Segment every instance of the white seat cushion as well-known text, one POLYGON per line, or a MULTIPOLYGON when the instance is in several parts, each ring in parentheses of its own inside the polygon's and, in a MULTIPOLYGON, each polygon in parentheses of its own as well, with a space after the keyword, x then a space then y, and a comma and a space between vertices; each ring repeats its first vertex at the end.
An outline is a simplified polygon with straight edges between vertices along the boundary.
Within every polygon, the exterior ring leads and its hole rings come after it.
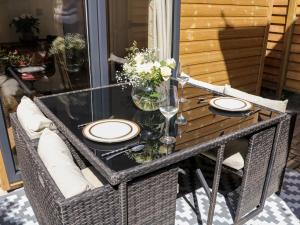
POLYGON ((6 75, 2 74, 0 74, 0 88, 4 82, 8 80, 8 77, 6 75))
MULTIPOLYGON (((248 140, 246 139, 239 139, 228 143, 224 151, 224 158, 223 165, 225 165, 231 168, 236 170, 240 170, 244 168, 244 160, 246 156, 248 148, 248 140)), ((211 150, 201 154, 215 161, 217 157, 217 151, 213 150, 211 150)))
POLYGON ((74 162, 71 154, 68 148, 61 138, 54 132, 46 128, 43 132, 40 138, 38 146, 38 153, 49 173, 60 190, 65 197, 65 198, 69 198, 86 191, 94 188, 83 175, 81 171, 74 162))
POLYGON ((223 94, 224 92, 224 86, 215 85, 201 81, 193 79, 194 78, 190 78, 188 82, 190 84, 194 86, 199 87, 205 88, 216 92, 219 93, 223 94))
POLYGON ((94 188, 102 187, 103 185, 103 183, 98 178, 95 174, 95 172, 93 172, 93 168, 88 168, 88 167, 86 168, 81 170, 82 173, 85 178, 89 183, 93 185, 94 188))
POLYGON ((21 101, 17 108, 17 116, 20 123, 26 132, 30 139, 34 139, 39 138, 45 128, 49 128, 51 130, 56 130, 56 126, 54 125, 52 121, 45 117, 44 115, 31 99, 25 96, 21 99, 21 101))
POLYGON ((283 101, 273 100, 250 94, 247 93, 233 88, 232 89, 230 85, 225 85, 224 94, 234 97, 246 100, 255 104, 259 105, 282 112, 286 112, 287 104, 288 104, 288 100, 283 101))

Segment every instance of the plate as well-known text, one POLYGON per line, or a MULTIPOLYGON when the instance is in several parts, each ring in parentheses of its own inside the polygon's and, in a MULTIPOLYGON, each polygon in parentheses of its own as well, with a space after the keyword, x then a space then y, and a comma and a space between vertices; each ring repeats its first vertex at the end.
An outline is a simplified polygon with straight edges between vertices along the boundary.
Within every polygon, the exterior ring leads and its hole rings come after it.
POLYGON ((219 97, 211 100, 210 100, 209 104, 213 107, 221 110, 233 112, 240 112, 249 110, 252 108, 252 104, 247 101, 241 99, 230 97, 219 97))
POLYGON ((25 67, 17 69, 18 72, 21 73, 33 73, 43 71, 45 70, 45 68, 40 66, 28 66, 30 67, 25 67))
POLYGON ((114 143, 126 141, 131 139, 137 136, 140 132, 140 127, 135 123, 131 121, 120 119, 108 119, 106 120, 101 120, 91 123, 84 127, 83 131, 82 131, 84 136, 90 140, 98 142, 107 143, 114 143))

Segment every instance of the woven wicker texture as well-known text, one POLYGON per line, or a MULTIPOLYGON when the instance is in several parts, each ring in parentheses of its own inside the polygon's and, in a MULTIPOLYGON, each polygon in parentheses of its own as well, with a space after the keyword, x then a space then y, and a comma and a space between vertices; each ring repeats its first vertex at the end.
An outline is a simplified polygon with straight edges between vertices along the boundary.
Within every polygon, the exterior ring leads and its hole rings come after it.
MULTIPOLYGON (((122 183, 114 188, 108 184, 103 187, 92 190, 73 197, 69 199, 65 199, 51 177, 38 155, 36 150, 37 146, 37 140, 30 140, 19 123, 15 114, 11 114, 11 119, 14 132, 16 139, 16 146, 26 193, 38 220, 40 224, 60 225, 59 224, 85 225, 99 224, 104 225, 133 224, 137 225, 141 224, 174 224, 176 207, 177 181, 177 168, 169 167, 136 179, 127 183, 122 183)), ((87 162, 62 135, 63 134, 59 134, 63 139, 70 149, 76 164, 82 169, 90 166, 87 162)))
MULTIPOLYGON (((34 142, 25 142, 28 140, 24 131, 18 122, 15 114, 11 116, 12 125, 14 129, 16 140, 16 147, 25 188, 26 193, 29 199, 35 213, 40 224, 47 224, 56 225, 63 224, 82 225, 99 224, 103 225, 120 224, 120 207, 119 194, 118 190, 113 188, 109 185, 89 191, 73 197, 69 199, 65 199, 50 176, 50 175, 38 156, 35 147, 34 142)), ((82 166, 83 161, 77 162, 76 163, 82 166)), ((78 159, 80 157, 76 156, 74 160, 78 159)), ((74 150, 70 151, 74 154, 74 150)))
MULTIPOLYGON (((245 166, 243 170, 235 171, 223 165, 223 172, 221 176, 221 181, 220 188, 223 193, 224 194, 231 213, 236 223, 239 224, 242 217, 249 214, 253 209, 259 206, 263 206, 264 199, 263 192, 266 182, 267 176, 270 175, 267 197, 281 190, 282 178, 284 174, 288 152, 288 144, 290 121, 290 117, 288 116, 276 125, 270 127, 259 132, 254 132, 249 138, 249 143, 247 156, 245 160, 245 166), (274 163, 270 174, 268 174, 268 169, 271 164, 271 158, 274 158, 274 163), (228 189, 230 183, 241 184, 238 186, 233 186, 228 189), (226 184, 227 188, 225 190, 222 182, 226 184), (229 182, 231 180, 239 181, 241 182, 229 182)), ((207 180, 211 187, 215 163, 215 162, 201 155, 197 164, 205 175, 207 180)), ((251 219, 250 215, 247 219, 251 219)))
POLYGON ((178 178, 177 177, 177 169, 175 168, 159 174, 155 173, 146 179, 143 177, 139 178, 129 185, 128 189, 130 194, 128 197, 128 212, 130 216, 127 224, 142 225, 174 225, 175 220, 177 189, 178 178))
POLYGON ((241 218, 243 216, 259 205, 263 190, 271 153, 272 150, 275 132, 275 127, 265 130, 253 135, 250 140, 249 143, 248 153, 245 162, 244 174, 244 178, 242 182, 240 190, 232 193, 227 196, 230 199, 239 199, 239 203, 230 205, 233 209, 234 214, 238 214, 241 218), (237 194, 239 196, 234 196, 237 194))

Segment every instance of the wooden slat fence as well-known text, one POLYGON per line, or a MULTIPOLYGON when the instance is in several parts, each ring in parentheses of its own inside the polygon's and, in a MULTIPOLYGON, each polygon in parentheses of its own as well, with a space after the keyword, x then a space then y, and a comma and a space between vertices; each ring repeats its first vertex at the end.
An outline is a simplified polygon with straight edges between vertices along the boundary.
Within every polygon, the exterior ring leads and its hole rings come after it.
POLYGON ((294 22, 290 29, 291 31, 290 40, 289 38, 290 45, 288 46, 287 53, 288 56, 286 72, 285 70, 283 76, 285 76, 284 83, 284 89, 298 93, 300 93, 300 1, 298 0, 297 0, 295 4, 296 8, 294 11, 295 12, 295 16, 293 16, 294 22))
POLYGON ((279 85, 282 62, 284 55, 284 36, 287 29, 287 16, 289 4, 289 0, 275 0, 272 11, 272 16, 270 30, 268 37, 268 41, 266 54, 264 71, 263 78, 262 86, 268 88, 275 90, 278 89, 278 85, 279 85))
MULTIPOLYGON (((181 9, 181 26, 180 49, 180 59, 183 71, 189 74, 194 78, 207 82, 217 84, 230 84, 234 87, 252 93, 259 93, 260 89, 263 70, 264 58, 267 42, 267 35, 271 18, 272 1, 268 0, 254 0, 250 1, 240 0, 182 0, 181 9)), ((272 18, 276 21, 282 22, 282 16, 272 18)))
POLYGON ((272 18, 268 40, 268 45, 266 53, 265 65, 263 79, 263 87, 276 90, 278 98, 280 98, 284 89, 293 92, 300 93, 300 20, 300 0, 274 0, 274 6, 272 12, 272 18))

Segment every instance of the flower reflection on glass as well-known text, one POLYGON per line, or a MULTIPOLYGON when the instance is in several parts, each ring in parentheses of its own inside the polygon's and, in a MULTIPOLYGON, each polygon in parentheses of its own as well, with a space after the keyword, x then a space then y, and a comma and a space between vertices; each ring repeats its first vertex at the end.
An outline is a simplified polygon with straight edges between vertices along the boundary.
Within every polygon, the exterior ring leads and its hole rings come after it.
POLYGON ((188 100, 184 98, 184 88, 185 84, 189 81, 190 77, 186 74, 182 72, 183 73, 178 74, 177 78, 176 78, 179 83, 180 83, 181 89, 181 94, 180 101, 179 101, 181 104, 181 112, 177 119, 176 118, 176 123, 180 125, 186 124, 187 123, 187 119, 183 116, 182 109, 182 104, 188 100))
POLYGON ((169 132, 170 120, 173 116, 177 114, 179 108, 179 104, 177 94, 177 90, 175 86, 171 86, 169 92, 167 87, 165 87, 165 92, 167 97, 166 100, 160 103, 160 108, 159 106, 160 111, 164 116, 166 119, 165 135, 162 137, 160 139, 161 142, 168 145, 176 142, 176 138, 169 135, 169 132))

